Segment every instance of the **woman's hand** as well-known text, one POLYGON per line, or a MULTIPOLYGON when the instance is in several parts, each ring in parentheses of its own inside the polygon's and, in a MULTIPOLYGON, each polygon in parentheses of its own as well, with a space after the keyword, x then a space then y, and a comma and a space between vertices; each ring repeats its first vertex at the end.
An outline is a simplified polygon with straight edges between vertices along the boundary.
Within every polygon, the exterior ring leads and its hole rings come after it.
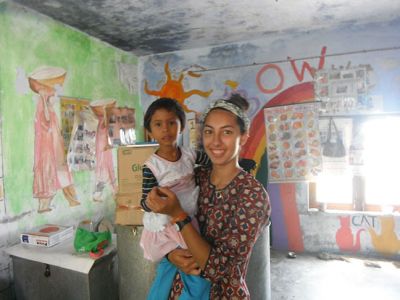
MULTIPOLYGON (((210 254, 211 248, 207 241, 203 239, 197 230, 190 224, 185 225, 180 232, 190 252, 188 252, 183 255, 177 255, 175 260, 173 252, 169 256, 172 262, 179 268, 186 273, 191 274, 200 274, 200 269, 204 269, 207 263, 208 258, 210 254)), ((167 188, 155 187, 150 192, 146 200, 146 205, 154 212, 168 215, 174 219, 186 214, 182 208, 176 195, 167 188)))
POLYGON ((154 212, 168 215, 174 218, 178 216, 184 212, 180 205, 179 201, 176 195, 171 191, 167 188, 159 187, 154 187, 150 192, 147 197, 146 201, 146 205, 154 212))
POLYGON ((194 275, 199 275, 201 271, 201 270, 198 265, 193 258, 189 250, 185 249, 175 249, 168 254, 168 260, 185 273, 187 274, 194 275))

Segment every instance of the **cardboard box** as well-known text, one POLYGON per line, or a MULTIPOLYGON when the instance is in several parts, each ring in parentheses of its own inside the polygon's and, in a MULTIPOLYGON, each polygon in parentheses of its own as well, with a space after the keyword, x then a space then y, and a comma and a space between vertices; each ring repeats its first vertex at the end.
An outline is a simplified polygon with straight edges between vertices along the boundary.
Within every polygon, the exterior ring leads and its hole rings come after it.
POLYGON ((55 245, 69 238, 73 237, 74 231, 72 226, 63 226, 51 224, 46 224, 32 230, 28 232, 20 234, 20 239, 22 244, 27 244, 45 247, 50 247, 55 245))
POLYGON ((119 147, 117 155, 118 165, 118 192, 116 196, 117 208, 116 207, 115 223, 122 225, 142 225, 142 221, 143 213, 140 209, 140 201, 142 194, 142 166, 149 156, 158 148, 158 144, 151 143, 147 144, 141 144, 123 147, 119 147))
POLYGON ((115 223, 121 225, 143 225, 143 214, 144 212, 142 210, 120 207, 117 206, 116 210, 115 219, 115 223))

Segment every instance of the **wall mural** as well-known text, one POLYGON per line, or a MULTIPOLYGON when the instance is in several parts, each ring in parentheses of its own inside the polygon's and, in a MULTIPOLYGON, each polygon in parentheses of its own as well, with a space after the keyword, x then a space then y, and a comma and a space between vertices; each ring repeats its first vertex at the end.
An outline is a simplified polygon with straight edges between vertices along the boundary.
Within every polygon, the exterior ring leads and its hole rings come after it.
MULTIPOLYGON (((2 145, 2 133, 1 122, 0 124, 0 217, 2 216, 4 211, 5 211, 4 204, 5 206, 4 201, 3 176, 3 164, 2 145)), ((1 112, 0 114, 0 120, 1 118, 1 112)))
MULTIPOLYGON (((45 223, 52 223, 75 226, 83 220, 90 219, 95 225, 103 218, 113 221, 115 217, 115 202, 112 197, 111 190, 107 185, 101 196, 102 202, 96 202, 92 199, 96 184, 94 160, 96 160, 95 138, 98 122, 90 107, 81 111, 80 120, 90 120, 88 124, 71 131, 71 122, 75 122, 74 109, 67 104, 62 109, 62 98, 85 99, 98 99, 115 97, 120 105, 141 109, 138 100, 137 71, 138 58, 132 54, 118 49, 55 21, 29 10, 22 9, 18 6, 0 1, 1 31, 8 34, 0 34, 0 57, 8 57, 1 62, 0 73, 1 82, 0 131, 0 295, 12 295, 12 270, 11 259, 5 250, 18 242, 20 233, 45 223), (75 163, 74 167, 66 162, 66 149, 75 163), (68 143, 76 133, 75 143, 68 143), (71 119, 63 123, 69 115, 71 119)), ((141 132, 139 138, 144 137, 141 132)))
POLYGON ((350 216, 339 216, 340 223, 341 227, 337 230, 336 235, 336 242, 340 250, 346 252, 357 252, 359 251, 361 247, 360 243, 361 233, 366 231, 365 230, 364 228, 359 229, 356 231, 356 235, 355 238, 350 225, 350 216))
POLYGON ((58 90, 61 88, 66 76, 66 72, 64 69, 55 67, 40 67, 30 74, 28 78, 30 87, 35 93, 39 95, 39 99, 37 103, 34 128, 35 127, 34 167, 33 197, 39 199, 38 212, 42 213, 51 211, 50 205, 53 198, 58 190, 62 189, 65 199, 69 202, 70 208, 79 205, 71 173, 66 162, 64 148, 64 141, 62 136, 58 118, 54 109, 53 105, 58 95, 58 90))
MULTIPOLYGON (((304 181, 271 183, 272 175, 268 176, 267 168, 270 161, 267 154, 268 145, 266 137, 264 110, 272 107, 318 101, 323 102, 325 111, 331 113, 342 113, 362 108, 363 113, 378 109, 383 112, 400 111, 400 106, 398 101, 399 89, 392 82, 399 82, 400 74, 398 48, 393 47, 393 37, 399 35, 394 25, 387 25, 388 34, 381 35, 381 30, 375 30, 373 26, 366 26, 357 31, 349 28, 349 32, 345 34, 340 30, 333 29, 323 33, 312 33, 308 36, 290 34, 269 39, 211 47, 200 49, 153 55, 141 59, 141 100, 144 107, 148 106, 152 99, 146 91, 149 84, 155 85, 159 82, 166 82, 162 69, 168 61, 170 68, 184 69, 198 62, 203 68, 195 74, 202 74, 201 78, 187 78, 185 86, 192 86, 204 91, 213 90, 210 100, 227 97, 232 93, 240 93, 250 101, 249 115, 251 119, 250 136, 241 153, 242 157, 255 160, 257 164, 256 177, 266 185, 272 202, 272 246, 277 249, 318 252, 322 249, 335 251, 368 252, 379 251, 372 242, 372 237, 367 226, 355 230, 353 225, 349 228, 343 218, 338 234, 337 215, 309 211, 308 183, 304 181), (379 39, 379 47, 370 44, 372 34, 379 39), (321 222, 327 225, 322 228, 314 225, 321 222), (337 101, 328 103, 327 95, 337 101)), ((186 103, 195 111, 202 112, 207 105, 196 96, 186 103)), ((399 228, 398 221, 395 230, 399 228)), ((392 247, 388 244, 384 247, 392 247)))
POLYGON ((357 215, 353 216, 339 216, 338 218, 340 222, 340 227, 336 232, 336 241, 337 245, 341 251, 355 253, 360 251, 361 247, 361 241, 362 235, 365 235, 369 233, 372 245, 375 251, 384 256, 388 257, 396 255, 400 252, 400 238, 397 236, 395 228, 395 220, 393 216, 383 216, 379 217, 371 215, 357 215), (352 228, 356 228, 354 235, 352 228))
MULTIPOLYGON (((63 68, 45 66, 37 69, 28 76, 29 86, 39 97, 37 104, 35 119, 35 136, 33 197, 38 199, 38 213, 45 213, 51 211, 50 205, 57 191, 61 189, 70 207, 80 206, 71 171, 94 170, 95 176, 95 184, 92 199, 96 202, 102 202, 104 197, 104 189, 109 184, 114 195, 117 191, 117 186, 112 153, 113 140, 109 138, 110 128, 107 113, 107 109, 116 109, 116 99, 102 99, 89 102, 88 100, 66 97, 60 97, 61 89, 67 74, 63 68), (62 129, 53 105, 60 100, 62 124, 62 129)), ((131 122, 134 129, 134 116, 131 112, 131 122)), ((135 111, 132 109, 120 108, 124 110, 135 111)))
POLYGON ((210 96, 213 90, 206 91, 202 91, 197 89, 186 91, 185 90, 182 82, 186 74, 192 77, 198 78, 202 75, 191 71, 184 71, 180 72, 177 80, 173 78, 170 71, 168 62, 166 62, 164 66, 164 70, 166 77, 165 83, 162 86, 160 90, 151 90, 149 89, 147 80, 144 81, 144 90, 146 94, 158 97, 163 97, 172 98, 178 101, 182 106, 186 112, 194 112, 185 104, 185 100, 190 97, 194 95, 198 95, 202 97, 206 98, 210 96))
POLYGON ((383 217, 379 217, 381 230, 379 232, 374 229, 370 227, 368 230, 371 236, 372 244, 376 251, 384 255, 394 255, 400 252, 400 239, 397 235, 395 229, 395 219, 391 216, 387 216, 383 217))
POLYGON ((103 200, 103 191, 107 184, 111 185, 114 195, 117 191, 117 187, 111 148, 108 141, 108 125, 106 112, 108 108, 112 108, 116 107, 116 100, 112 99, 101 99, 90 102, 90 106, 98 119, 98 124, 96 136, 96 162, 95 173, 96 177, 95 188, 93 195, 93 200, 100 202, 103 200))

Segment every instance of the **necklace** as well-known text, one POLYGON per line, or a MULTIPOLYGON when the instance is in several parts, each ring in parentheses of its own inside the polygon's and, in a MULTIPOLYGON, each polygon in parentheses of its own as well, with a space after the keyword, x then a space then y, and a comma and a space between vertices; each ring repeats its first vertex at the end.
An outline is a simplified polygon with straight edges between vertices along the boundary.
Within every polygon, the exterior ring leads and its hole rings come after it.
POLYGON ((217 190, 215 192, 215 196, 217 200, 221 200, 223 198, 222 193, 221 191, 217 190))

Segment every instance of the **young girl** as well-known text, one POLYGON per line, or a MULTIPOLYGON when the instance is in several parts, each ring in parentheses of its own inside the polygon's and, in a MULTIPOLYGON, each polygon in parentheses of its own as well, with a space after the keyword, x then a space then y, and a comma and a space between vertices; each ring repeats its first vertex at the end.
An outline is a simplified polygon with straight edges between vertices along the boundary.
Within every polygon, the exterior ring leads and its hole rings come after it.
MULTIPOLYGON (((156 276, 147 298, 156 300, 167 299, 174 279, 178 269, 167 260, 164 256, 174 249, 187 247, 179 231, 178 224, 175 224, 175 220, 166 215, 154 213, 147 207, 145 203, 148 193, 156 186, 171 188, 179 197, 181 206, 187 215, 194 216, 197 211, 198 188, 195 183, 194 176, 194 166, 198 164, 205 165, 209 163, 209 159, 204 153, 180 147, 177 144, 178 137, 184 128, 186 118, 183 109, 177 101, 167 98, 160 98, 153 102, 149 107, 144 116, 144 126, 154 140, 158 142, 159 146, 158 150, 146 160, 143 169, 143 192, 141 204, 145 211, 143 219, 144 228, 142 234, 140 244, 143 249, 145 258, 154 261, 160 261, 156 276)), ((189 275, 181 272, 181 277, 185 286, 185 295, 180 299, 209 299, 209 293, 210 283, 199 276, 189 275)), ((194 228, 198 228, 197 222, 194 217, 192 223, 194 228)))
MULTIPOLYGON (((175 249, 167 257, 176 265, 187 273, 197 274, 201 268, 201 276, 211 282, 210 299, 251 299, 245 280, 251 253, 258 237, 268 222, 270 214, 270 206, 268 194, 260 183, 250 174, 239 167, 239 155, 241 147, 245 144, 248 138, 249 120, 245 112, 248 107, 248 102, 239 95, 232 95, 230 99, 222 99, 215 102, 205 111, 202 135, 203 146, 212 162, 212 168, 199 168, 196 174, 200 189, 197 217, 200 229, 200 233, 190 224, 191 216, 186 215, 180 204, 179 197, 169 189, 162 187, 151 190, 145 204, 154 211, 165 214, 180 221, 181 233, 189 249, 175 249)), ((182 288, 182 279, 176 276, 171 291, 171 299, 181 299, 186 287, 182 288)))

